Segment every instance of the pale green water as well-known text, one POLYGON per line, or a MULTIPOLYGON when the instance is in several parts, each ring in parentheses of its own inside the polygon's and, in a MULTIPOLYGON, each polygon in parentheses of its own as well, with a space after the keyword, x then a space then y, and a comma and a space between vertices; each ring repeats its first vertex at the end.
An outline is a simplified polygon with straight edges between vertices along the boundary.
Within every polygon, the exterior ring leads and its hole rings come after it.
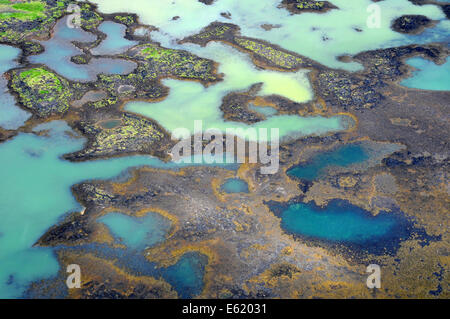
POLYGON ((407 60, 406 62, 418 70, 414 71, 412 76, 402 81, 401 84, 408 87, 413 88, 432 90, 450 90, 450 58, 445 63, 441 65, 437 65, 433 62, 420 57, 416 57, 407 60))
POLYGON ((281 227, 287 232, 307 240, 319 241, 334 245, 344 245, 359 252, 367 252, 373 254, 381 255, 394 252, 399 246, 402 241, 410 237, 413 232, 417 237, 427 240, 432 239, 422 229, 416 228, 413 221, 408 219, 401 211, 381 212, 374 217, 370 212, 343 200, 334 199, 323 207, 317 206, 314 202, 304 203, 294 203, 287 206, 281 206, 275 203, 269 206, 281 219, 281 227))
MULTIPOLYGON (((138 14, 143 23, 157 27, 164 32, 163 36, 154 32, 152 36, 158 41, 165 38, 174 39, 180 39, 198 32, 202 28, 214 21, 233 23, 240 26, 243 35, 265 40, 311 58, 330 67, 337 67, 352 70, 358 69, 360 65, 340 62, 336 60, 337 56, 348 54, 355 54, 362 51, 390 46, 391 42, 408 43, 410 36, 391 31, 390 26, 392 20, 404 14, 422 14, 434 20, 445 19, 445 15, 439 7, 432 5, 415 6, 407 0, 399 0, 383 1, 376 3, 381 9, 381 28, 369 28, 366 23, 370 14, 366 11, 368 6, 374 3, 370 0, 331 0, 340 10, 332 10, 325 14, 305 13, 298 15, 291 15, 286 9, 276 8, 282 0, 225 0, 215 1, 213 5, 205 5, 196 0, 175 0, 171 1, 151 0, 135 0, 125 2, 121 0, 95 0, 91 2, 99 3, 101 11, 109 13, 126 11, 138 14), (280 24, 281 27, 266 31, 260 26, 265 23, 280 24), (220 12, 231 12, 231 20, 221 16, 220 12), (180 16, 179 20, 171 20, 175 16, 180 16), (355 28, 362 29, 358 33, 355 28), (311 30, 317 28, 316 32, 311 30)), ((417 38, 423 42, 435 41, 437 39, 417 38)), ((163 44, 168 43, 167 39, 163 44)))
POLYGON ((64 161, 60 159, 63 154, 79 150, 86 139, 75 139, 63 133, 71 130, 63 121, 57 121, 39 126, 39 130, 50 129, 48 137, 22 133, 13 139, 0 145, 0 226, 0 298, 20 297, 30 281, 49 277, 57 273, 59 266, 50 249, 38 248, 31 248, 37 239, 63 215, 68 212, 81 210, 80 206, 71 194, 70 186, 87 179, 105 179, 113 177, 129 167, 149 165, 161 168, 177 168, 188 164, 164 163, 157 159, 147 156, 136 156, 78 163, 64 161))
POLYGON ((167 234, 171 226, 171 221, 157 213, 150 212, 143 217, 136 218, 120 213, 110 213, 98 219, 98 221, 106 224, 116 238, 130 248, 135 249, 148 247, 165 240, 167 234))
POLYGON ((9 92, 7 86, 7 80, 3 77, 3 73, 12 68, 17 66, 17 63, 13 60, 18 57, 20 50, 10 46, 4 45, 0 45, 0 127, 7 129, 16 129, 22 125, 30 116, 30 114, 16 106, 14 98, 9 92))
POLYGON ((102 122, 101 125, 102 127, 107 129, 111 129, 116 127, 120 125, 122 123, 121 120, 108 120, 110 121, 102 122))
POLYGON ((176 289, 181 298, 191 298, 197 295, 202 291, 203 285, 203 278, 205 265, 207 262, 207 257, 196 252, 189 252, 184 254, 176 264, 163 269, 163 278, 176 289))
POLYGON ((281 138, 292 135, 322 134, 331 131, 337 131, 345 128, 341 116, 327 118, 319 116, 311 117, 303 117, 296 115, 283 115, 273 116, 264 121, 252 125, 236 122, 225 121, 219 108, 223 97, 231 91, 245 90, 255 83, 264 83, 262 88, 258 95, 262 96, 275 94, 283 96, 297 102, 305 102, 311 100, 313 95, 306 75, 306 71, 302 70, 295 73, 289 73, 261 70, 254 67, 248 56, 229 46, 219 43, 211 43, 205 48, 201 48, 195 45, 188 45, 182 46, 195 54, 220 62, 219 72, 226 74, 224 80, 207 88, 197 82, 181 81, 169 79, 163 81, 164 85, 170 87, 169 96, 163 101, 156 103, 151 103, 139 101, 129 103, 125 106, 126 110, 141 114, 155 120, 165 128, 170 131, 180 128, 187 128, 194 134, 194 120, 203 120, 203 130, 213 128, 221 130, 228 128, 279 128, 281 138))
POLYGON ((278 111, 274 108, 269 106, 255 106, 250 104, 249 107, 249 109, 256 112, 268 117, 268 116, 272 116, 276 114, 277 114, 278 111))

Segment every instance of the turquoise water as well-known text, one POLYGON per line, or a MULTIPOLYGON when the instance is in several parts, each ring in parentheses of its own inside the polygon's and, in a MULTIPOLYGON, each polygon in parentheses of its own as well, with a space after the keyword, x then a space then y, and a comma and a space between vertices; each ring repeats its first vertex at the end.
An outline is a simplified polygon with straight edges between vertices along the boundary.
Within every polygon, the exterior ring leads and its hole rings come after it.
POLYGON ((139 42, 128 40, 124 38, 126 29, 124 25, 116 23, 110 21, 106 21, 101 24, 98 29, 107 35, 106 39, 101 42, 97 47, 91 49, 91 53, 95 55, 110 55, 122 53, 127 49, 137 44, 139 42))
POLYGON ((314 180, 324 174, 329 168, 338 166, 340 167, 344 167, 363 162, 369 158, 369 156, 362 146, 357 144, 351 144, 342 146, 334 150, 320 153, 311 159, 305 164, 301 164, 288 169, 287 174, 294 177, 310 181, 314 180))
MULTIPOLYGON (((359 251, 363 250, 375 254, 382 254, 397 249, 400 242, 409 237, 414 230, 412 222, 408 220, 399 212, 380 212, 378 215, 374 216, 369 212, 342 200, 332 200, 324 207, 316 206, 313 202, 309 203, 295 203, 285 207, 281 207, 277 204, 271 206, 271 210, 278 211, 281 219, 281 227, 287 232, 294 235, 308 240, 324 242, 334 245, 344 245, 359 251)), ((420 237, 425 238, 428 236, 421 230, 416 230, 420 237)))
POLYGON ((50 227, 58 222, 59 218, 67 212, 80 211, 82 208, 72 195, 70 189, 72 185, 87 179, 106 179, 114 177, 127 168, 145 165, 168 169, 192 165, 190 164, 164 163, 158 159, 147 156, 135 156, 77 163, 61 160, 61 155, 81 149, 86 139, 77 139, 63 133, 71 130, 63 121, 55 121, 35 128, 39 130, 49 130, 47 137, 21 133, 13 139, 0 144, 0 214, 1 218, 0 229, 0 275, 0 298, 20 297, 29 282, 55 275, 59 267, 50 248, 31 248, 37 239, 50 227))
POLYGON ((171 221, 157 213, 150 212, 143 217, 133 217, 120 213, 110 213, 98 219, 98 221, 106 224, 118 241, 123 243, 128 247, 132 249, 141 249, 147 247, 152 246, 165 240, 167 234, 171 226, 171 221))
POLYGON ((418 70, 414 71, 412 76, 403 80, 400 84, 407 87, 420 89, 433 90, 450 90, 450 59, 447 58, 446 62, 441 65, 437 65, 433 62, 420 57, 410 58, 406 62, 418 70))
POLYGON ((50 40, 41 42, 46 51, 38 55, 29 57, 30 62, 35 63, 41 63, 46 65, 61 75, 71 80, 78 81, 91 81, 95 80, 97 75, 101 73, 108 74, 126 74, 132 72, 137 64, 122 59, 100 58, 95 58, 91 59, 90 63, 86 65, 78 65, 70 61, 70 57, 84 53, 72 44, 71 41, 86 42, 92 42, 97 38, 93 35, 78 28, 69 28, 66 23, 66 17, 57 23, 54 29, 54 35, 50 40))
POLYGON ((221 189, 227 193, 247 193, 249 192, 248 185, 245 181, 239 178, 230 178, 232 179, 227 179, 223 185, 222 184, 221 189))
POLYGON ((0 127, 7 129, 16 129, 21 126, 32 115, 15 105, 15 99, 9 92, 7 86, 7 80, 3 77, 3 73, 12 68, 19 65, 14 61, 20 53, 20 49, 5 45, 0 45, 0 115, 0 127))
POLYGON ((108 120, 110 121, 102 122, 101 125, 102 127, 107 129, 111 129, 116 127, 120 125, 122 123, 121 120, 108 120))
POLYGON ((395 219, 391 218, 387 215, 375 217, 370 216, 361 209, 355 206, 349 205, 344 205, 338 202, 333 202, 324 208, 317 207, 313 204, 308 204, 300 203, 291 205, 281 213, 282 223, 282 227, 290 232, 310 237, 317 237, 323 239, 335 241, 362 242, 386 235, 395 224, 395 219))
POLYGON ((204 268, 207 262, 207 257, 194 252, 184 254, 176 264, 167 268, 162 271, 164 279, 173 286, 181 298, 190 298, 197 295, 202 292, 203 284, 204 268))
MULTIPOLYGON (((157 278, 161 278, 169 283, 175 290, 181 298, 193 298, 202 292, 204 285, 204 277, 205 267, 209 261, 207 256, 195 251, 187 252, 180 256, 176 263, 168 267, 160 267, 156 262, 151 262, 144 256, 144 252, 132 249, 114 248, 108 245, 102 244, 93 243, 85 245, 77 246, 57 247, 56 250, 73 251, 83 254, 91 253, 101 258, 113 261, 116 266, 124 270, 131 275, 142 276, 147 276, 157 278)), ((46 296, 47 291, 30 287, 25 296, 29 298, 46 296)), ((67 292, 67 288, 65 285, 65 275, 57 277, 57 282, 62 281, 60 289, 55 292, 57 296, 61 298, 66 296, 67 292)))
POLYGON ((267 117, 271 116, 276 115, 278 111, 274 108, 269 106, 259 106, 249 105, 249 109, 256 112, 261 114, 267 117))

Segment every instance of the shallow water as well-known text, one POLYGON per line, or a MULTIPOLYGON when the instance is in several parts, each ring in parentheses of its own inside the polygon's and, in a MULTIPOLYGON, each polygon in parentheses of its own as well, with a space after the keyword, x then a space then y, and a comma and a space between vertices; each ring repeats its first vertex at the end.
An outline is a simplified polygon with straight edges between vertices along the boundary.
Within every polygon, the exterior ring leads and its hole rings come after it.
POLYGON ((281 227, 287 232, 309 240, 316 240, 333 244, 341 244, 358 250, 362 250, 377 254, 396 249, 401 241, 409 237, 413 229, 412 223, 408 220, 399 212, 380 212, 378 215, 374 216, 369 212, 342 200, 333 200, 324 207, 316 206, 313 202, 309 203, 295 203, 280 209, 281 227))
POLYGON ((129 167, 148 165, 160 168, 173 169, 193 164, 164 163, 158 159, 148 156, 135 156, 77 163, 65 161, 60 158, 63 154, 81 149, 86 139, 70 137, 63 132, 72 131, 63 121, 57 121, 38 126, 36 130, 49 130, 48 137, 22 133, 10 140, 0 144, 0 214, 1 218, 0 229, 0 261, 0 298, 20 297, 29 282, 55 275, 59 267, 50 248, 32 248, 32 246, 45 231, 57 222, 66 212, 81 211, 82 208, 72 195, 70 189, 72 185, 87 179, 106 179, 114 177, 129 167))
POLYGON ((258 95, 262 96, 275 94, 288 98, 295 102, 306 102, 312 99, 313 95, 307 76, 307 71, 303 70, 293 73, 287 73, 257 69, 252 63, 248 56, 229 46, 219 43, 210 43, 206 48, 200 48, 195 45, 183 45, 184 48, 189 47, 189 51, 206 58, 210 58, 220 63, 218 72, 226 74, 224 80, 206 88, 201 83, 168 79, 162 83, 170 88, 169 96, 161 102, 153 103, 138 101, 126 103, 125 109, 154 119, 166 129, 172 131, 178 128, 185 128, 194 133, 194 120, 203 120, 203 130, 214 128, 224 131, 228 128, 240 128, 244 129, 253 128, 279 128, 281 138, 289 136, 300 136, 312 134, 321 134, 346 128, 341 116, 326 118, 321 116, 307 117, 302 117, 298 115, 280 115, 272 116, 263 121, 250 125, 238 122, 224 121, 220 106, 225 95, 232 91, 248 90, 252 85, 260 82, 264 83, 258 95))
POLYGON ((306 163, 299 164, 289 169, 286 173, 290 176, 306 180, 311 181, 325 174, 329 168, 338 166, 341 167, 346 167, 354 164, 363 162, 370 158, 369 156, 362 146, 358 144, 348 144, 331 151, 327 151, 316 155, 306 163))
POLYGON ((110 55, 122 53, 127 49, 137 44, 139 42, 128 40, 124 38, 126 29, 124 25, 116 23, 109 21, 101 23, 98 29, 107 35, 106 39, 101 42, 97 47, 91 49, 91 53, 95 55, 110 55))
POLYGON ((29 57, 30 62, 35 63, 41 63, 46 65, 61 75, 73 81, 91 81, 95 80, 97 75, 101 73, 108 74, 126 74, 132 72, 136 66, 135 63, 121 59, 101 58, 92 58, 88 65, 83 64, 79 65, 70 61, 70 57, 81 54, 84 52, 71 43, 72 41, 85 42, 91 42, 97 40, 93 34, 86 32, 79 28, 69 28, 66 23, 67 18, 59 20, 55 27, 53 36, 50 40, 40 42, 45 48, 45 52, 38 55, 29 57))
POLYGON ((7 129, 16 129, 24 124, 24 122, 32 115, 16 106, 14 97, 9 92, 7 86, 7 80, 3 77, 3 73, 10 69, 19 66, 14 60, 20 55, 20 50, 14 47, 4 45, 0 45, 0 127, 7 129))
POLYGON ((123 122, 119 119, 115 119, 117 120, 111 120, 103 122, 100 123, 101 126, 106 129, 111 129, 119 126, 123 122))
POLYGON ((249 192, 248 185, 245 181, 239 178, 230 178, 232 179, 227 179, 223 185, 222 184, 221 189, 227 193, 247 193, 249 192))
POLYGON ((118 242, 123 243, 129 248, 134 249, 141 249, 152 246, 165 240, 167 234, 171 226, 171 221, 157 213, 148 212, 144 217, 134 217, 119 213, 109 213, 97 220, 107 225, 118 242))
MULTIPOLYGON (((216 1, 211 5, 205 5, 195 0, 177 0, 171 1, 149 0, 137 0, 126 2, 119 0, 94 0, 104 12, 110 13, 123 11, 137 13, 143 23, 158 27, 164 35, 162 38, 180 39, 196 33, 202 28, 215 21, 233 23, 240 26, 242 35, 262 39, 311 58, 330 67, 343 68, 349 70, 357 70, 361 66, 355 63, 345 63, 338 61, 336 57, 347 54, 355 54, 366 50, 389 47, 393 43, 409 43, 410 36, 395 32, 390 29, 391 21, 403 14, 422 14, 434 20, 441 20, 446 18, 439 6, 429 5, 417 6, 406 0, 381 1, 377 3, 381 10, 381 23, 380 28, 369 28, 366 23, 371 13, 367 11, 368 6, 374 3, 370 0, 359 0, 355 1, 337 0, 332 1, 339 9, 330 11, 324 14, 310 13, 303 13, 299 15, 292 15, 286 10, 282 8, 277 8, 281 1, 277 0, 262 1, 258 0, 224 0, 216 1), (260 26, 267 23, 282 25, 267 32, 260 26), (231 15, 231 19, 227 19, 219 14, 228 11, 231 15), (171 20, 175 16, 181 16, 176 20, 171 20), (356 28, 363 31, 357 33, 356 28)), ((424 37, 417 39, 421 42, 431 42, 437 40, 424 37)), ((152 35, 157 41, 161 40, 156 31, 152 35)))
POLYGON ((420 89, 433 90, 439 90, 443 91, 446 90, 450 90, 450 59, 447 58, 446 62, 441 65, 437 65, 433 62, 419 57, 409 59, 405 61, 418 70, 414 71, 412 76, 403 80, 400 84, 407 87, 420 89))
MULTIPOLYGON (((246 55, 224 44, 212 43, 205 48, 189 44, 179 45, 174 41, 195 33, 213 21, 231 22, 240 26, 243 35, 263 39, 304 55, 329 66, 358 71, 361 65, 336 61, 336 56, 395 45, 441 41, 448 38, 448 22, 439 8, 431 5, 415 6, 406 0, 385 1, 377 3, 382 9, 382 25, 380 29, 371 29, 366 26, 368 0, 359 0, 357 5, 349 0, 332 0, 341 10, 333 10, 326 14, 305 13, 291 16, 285 9, 276 8, 281 0, 219 0, 209 7, 195 0, 137 0, 126 2, 119 0, 96 0, 103 12, 137 12, 143 22, 159 27, 161 31, 151 33, 154 39, 169 47, 187 50, 220 63, 219 72, 225 73, 225 80, 207 88, 196 82, 169 80, 162 81, 171 89, 168 98, 158 103, 132 102, 125 109, 153 118, 170 131, 183 126, 193 131, 194 120, 203 119, 203 128, 280 128, 280 137, 319 134, 346 129, 341 116, 327 118, 269 114, 267 120, 252 126, 240 123, 224 121, 219 108, 222 98, 231 91, 242 91, 259 82, 264 83, 260 95, 278 94, 299 103, 309 101, 313 98, 306 71, 284 73, 257 69, 246 55), (401 14, 424 14, 441 22, 435 27, 415 36, 399 34, 389 29, 390 21, 401 14), (260 27, 263 23, 281 24, 281 27, 266 31, 260 27), (220 12, 231 12, 232 20, 222 18, 220 12), (177 20, 171 20, 176 15, 181 17, 177 20)), ((167 169, 175 169, 192 164, 166 163, 148 156, 137 156, 78 163, 73 163, 61 160, 63 154, 79 150, 85 141, 63 134, 70 128, 62 122, 53 122, 39 127, 50 131, 48 136, 22 134, 0 145, 0 247, 0 298, 20 297, 31 281, 54 276, 60 269, 51 248, 31 247, 45 231, 60 220, 65 213, 83 209, 70 193, 70 186, 87 179, 105 179, 114 177, 127 168, 144 165, 167 169)), ((358 207, 333 201, 323 210, 311 204, 293 204, 282 212, 282 227, 289 232, 312 238, 365 245, 380 239, 384 242, 398 242, 398 237, 407 233, 401 219, 384 213, 374 217, 358 207)), ((94 80, 98 73, 128 73, 135 67, 134 63, 116 59, 93 59, 89 65, 75 65, 69 57, 83 53, 69 41, 89 42, 96 40, 94 36, 79 29, 69 29, 63 19, 56 26, 52 40, 42 42, 46 49, 45 53, 28 58, 32 63, 43 63, 71 80, 84 81, 94 80)), ((141 219, 135 219, 118 213, 105 216, 101 220, 132 250, 160 242, 166 234, 164 221, 147 216, 141 219)), ((206 256, 187 252, 176 264, 165 269, 146 268, 148 263, 141 270, 152 275, 159 274, 176 288, 178 293, 185 298, 197 295, 203 287, 203 275, 206 256)), ((355 145, 329 153, 320 154, 308 163, 288 170, 290 175, 309 180, 319 177, 333 166, 348 166, 365 161, 368 156, 355 145)), ((423 88, 429 83, 435 89, 442 89, 443 82, 448 83, 448 63, 440 67, 412 59, 407 62, 424 69, 405 81, 403 85, 423 88)), ((29 117, 28 113, 16 107, 11 96, 3 91, 7 81, 0 79, 0 127, 17 128, 29 117)), ((106 22, 101 27, 108 36, 93 52, 110 54, 124 51, 132 42, 123 38, 123 26, 106 22)), ((16 65, 13 60, 20 51, 0 44, 0 73, 16 65)), ((231 182, 230 192, 243 190, 241 183, 231 182)), ((130 253, 128 266, 137 256, 130 253)))

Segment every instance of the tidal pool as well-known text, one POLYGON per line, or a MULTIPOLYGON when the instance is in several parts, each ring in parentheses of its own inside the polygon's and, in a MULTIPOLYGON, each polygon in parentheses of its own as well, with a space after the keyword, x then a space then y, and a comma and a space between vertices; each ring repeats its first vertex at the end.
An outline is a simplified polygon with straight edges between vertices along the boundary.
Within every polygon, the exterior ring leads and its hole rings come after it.
POLYGON ((227 193, 247 193, 249 192, 248 185, 245 181, 239 178, 230 178, 232 179, 227 179, 221 187, 221 191, 222 190, 227 193))
POLYGON ((441 65, 437 65, 433 62, 419 57, 414 57, 416 58, 411 58, 406 61, 409 65, 413 66, 417 70, 413 72, 412 76, 403 80, 400 84, 407 87, 420 89, 431 90, 439 90, 443 91, 446 90, 450 90, 450 59, 447 58, 446 62, 441 65))
MULTIPOLYGON (((293 73, 287 73, 257 69, 252 63, 248 56, 229 46, 219 43, 211 43, 203 49, 195 45, 183 45, 184 49, 189 46, 189 51, 200 56, 219 62, 219 72, 226 74, 224 80, 206 88, 199 83, 195 82, 170 79, 163 80, 163 84, 170 88, 169 96, 161 102, 151 103, 139 101, 130 102, 124 107, 128 111, 138 113, 155 120, 167 130, 172 131, 178 128, 185 128, 194 134, 194 121, 202 120, 203 130, 212 128, 224 131, 228 128, 239 129, 258 128, 279 128, 280 138, 291 136, 295 137, 313 134, 322 134, 332 131, 338 131, 348 128, 344 120, 345 116, 324 117, 320 116, 303 117, 298 115, 274 115, 265 120, 252 125, 224 120, 220 107, 223 97, 231 91, 240 91, 249 89, 253 84, 264 83, 258 95, 279 95, 290 99, 295 102, 306 102, 312 99, 313 95, 307 76, 307 71, 303 70, 293 73)), ((258 135, 259 140, 263 139, 258 135)))
MULTIPOLYGON (((433 20, 445 20, 445 15, 439 7, 434 5, 427 5, 417 6, 406 0, 381 1, 375 4, 380 8, 380 27, 368 27, 367 20, 374 11, 368 11, 369 5, 375 6, 372 0, 336 0, 330 1, 339 8, 323 14, 313 13, 304 13, 297 15, 290 14, 286 9, 278 8, 282 0, 269 0, 265 1, 255 0, 225 0, 215 1, 210 5, 205 5, 199 1, 187 0, 162 1, 158 0, 137 0, 126 2, 119 0, 92 0, 99 5, 99 9, 105 13, 124 12, 132 12, 138 14, 142 22, 159 28, 160 32, 153 32, 152 37, 166 45, 174 39, 181 39, 187 36, 197 33, 204 27, 215 21, 237 24, 241 29, 242 35, 265 40, 313 59, 330 67, 351 70, 357 70, 361 68, 360 64, 339 62, 336 58, 341 55, 358 53, 362 51, 390 47, 395 41, 398 45, 410 43, 411 36, 395 32, 390 27, 392 20, 406 14, 422 14, 433 20), (267 23, 281 25, 268 31, 260 26, 267 23), (230 20, 222 16, 221 12, 228 12, 232 15, 230 20), (173 16, 179 16, 179 19, 173 20, 173 16)), ((437 38, 415 37, 420 43, 442 41, 446 34, 442 34, 437 38)))
POLYGON ((109 120, 101 122, 100 124, 103 128, 107 129, 111 129, 120 126, 122 123, 123 122, 119 119, 112 119, 114 120, 109 120))
POLYGON ((261 114, 267 117, 272 116, 278 113, 278 111, 274 108, 270 106, 255 106, 251 104, 249 104, 249 109, 256 112, 261 114))
POLYGON ((7 80, 3 77, 3 73, 10 69, 18 66, 15 60, 20 53, 20 50, 14 47, 4 45, 0 45, 0 127, 7 129, 16 129, 24 124, 24 122, 32 115, 16 106, 14 97, 9 93, 7 85, 7 80))
MULTIPOLYGON (((92 253, 97 256, 104 259, 113 261, 116 266, 131 274, 138 276, 148 276, 156 278, 161 278, 170 284, 175 290, 181 298, 193 298, 202 292, 204 285, 204 276, 205 268, 208 262, 208 257, 196 251, 189 251, 180 256, 176 263, 167 267, 160 267, 157 263, 149 261, 144 255, 144 251, 140 251, 132 249, 114 248, 107 245, 93 243, 93 244, 71 247, 57 247, 58 250, 62 249, 65 251, 74 251, 84 253, 92 253)), ((36 294, 41 297, 44 292, 40 291, 35 292, 32 288, 28 296, 32 296, 36 294)), ((59 294, 64 295, 65 285, 59 294)), ((64 278, 59 279, 64 281, 64 278)))
POLYGON ((0 248, 0 298, 11 298, 20 297, 30 282, 53 276, 57 273, 59 267, 51 248, 32 247, 41 235, 67 212, 80 211, 82 208, 72 195, 70 189, 72 185, 88 179, 107 179, 118 175, 127 168, 146 165, 166 169, 175 169, 194 164, 174 163, 166 163, 149 156, 135 156, 77 163, 62 160, 61 155, 81 149, 86 139, 72 137, 64 133, 71 131, 67 124, 61 121, 56 121, 37 126, 35 130, 48 130, 47 135, 40 135, 21 133, 12 139, 0 144, 0 204, 0 248))
POLYGON ((162 270, 162 275, 165 280, 174 287, 181 298, 191 298, 201 293, 204 285, 203 280, 205 266, 207 263, 207 257, 195 252, 190 252, 183 255, 178 262, 174 265, 162 270))
POLYGON ((106 224, 113 234, 116 239, 121 243, 132 249, 141 249, 152 246, 165 240, 167 234, 171 226, 171 221, 157 213, 149 212, 143 217, 133 217, 125 214, 112 212, 105 215, 98 219, 99 222, 106 224))
POLYGON ((127 40, 125 37, 126 26, 124 25, 109 21, 107 21, 100 24, 98 28, 101 32, 105 33, 107 36, 96 48, 91 49, 91 53, 95 55, 110 55, 122 53, 127 49, 137 44, 139 42, 127 40))
POLYGON ((297 178, 311 181, 325 174, 328 169, 332 167, 346 167, 354 164, 363 162, 369 159, 369 155, 361 145, 357 144, 348 144, 333 150, 320 153, 312 157, 307 163, 294 166, 287 171, 287 175, 297 178))
POLYGON ((66 22, 67 18, 63 18, 55 25, 53 37, 47 41, 40 42, 45 48, 45 52, 38 55, 29 57, 30 62, 35 63, 41 63, 46 65, 61 75, 73 81, 91 81, 95 80, 97 75, 101 73, 108 74, 126 74, 131 72, 137 67, 135 63, 121 59, 103 58, 92 58, 89 64, 76 64, 70 61, 70 57, 84 53, 72 43, 73 41, 84 42, 91 42, 96 40, 96 36, 90 33, 84 31, 80 28, 69 28, 66 22))
POLYGON ((281 219, 281 227, 288 233, 310 240, 316 240, 333 244, 342 244, 353 248, 366 250, 371 253, 384 253, 396 248, 401 241, 409 237, 413 229, 412 223, 399 212, 381 212, 374 217, 370 212, 342 200, 332 200, 324 207, 316 206, 313 202, 309 203, 294 203, 282 208, 274 206, 270 207, 278 212, 281 219))
POLYGON ((91 102, 95 102, 103 99, 107 97, 107 93, 101 90, 98 91, 93 90, 86 92, 83 97, 79 100, 77 100, 70 103, 75 107, 81 107, 86 103, 91 102))

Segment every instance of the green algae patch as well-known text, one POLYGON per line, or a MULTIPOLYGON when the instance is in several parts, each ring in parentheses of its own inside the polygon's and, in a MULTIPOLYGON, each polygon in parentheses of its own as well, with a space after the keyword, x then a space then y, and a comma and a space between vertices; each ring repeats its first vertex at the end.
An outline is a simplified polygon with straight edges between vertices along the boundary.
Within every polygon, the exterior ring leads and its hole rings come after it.
POLYGON ((295 55, 277 49, 270 45, 259 42, 258 41, 240 37, 236 37, 235 41, 238 46, 268 60, 271 63, 278 67, 285 69, 297 69, 301 66, 304 67, 308 67, 312 65, 309 63, 305 63, 307 59, 303 59, 295 55))
POLYGON ((113 21, 123 24, 127 26, 131 26, 137 23, 137 17, 133 15, 115 15, 113 19, 113 21))
POLYGON ((338 7, 327 1, 305 0, 283 0, 280 6, 286 8, 290 13, 295 14, 300 14, 305 12, 324 13, 332 9, 338 9, 338 7))
POLYGON ((151 78, 166 77, 170 76, 182 79, 188 79, 199 80, 203 82, 214 82, 219 80, 220 78, 215 72, 214 62, 212 60, 201 58, 186 51, 165 48, 152 43, 132 47, 125 55, 125 57, 140 62, 143 67, 141 71, 145 72, 145 76, 151 78))
POLYGON ((22 42, 20 46, 21 46, 23 53, 26 56, 36 55, 41 53, 44 52, 44 48, 39 42, 29 41, 24 41, 26 42, 22 42))
MULTIPOLYGON (((12 43, 20 43, 31 37, 47 37, 57 20, 64 16, 68 10, 68 5, 75 2, 71 0, 63 0, 59 1, 28 1, 19 3, 10 1, 0 1, 0 41, 12 43)), ((80 17, 81 27, 87 30, 95 29, 104 19, 95 11, 95 7, 87 3, 79 3, 80 11, 80 17)))
POLYGON ((0 3, 0 20, 4 20, 15 19, 26 21, 33 20, 39 18, 45 17, 44 11, 46 6, 44 3, 36 1, 20 3, 16 3, 8 1, 4 1, 0 3))
POLYGON ((235 33, 239 31, 239 27, 235 25, 217 22, 213 22, 208 26, 204 28, 201 32, 195 35, 189 37, 180 42, 190 42, 186 40, 189 40, 193 42, 198 43, 204 46, 208 42, 214 40, 218 41, 219 40, 233 39, 235 33))
POLYGON ((126 75, 106 75, 102 74, 98 76, 98 80, 96 83, 96 89, 106 91, 108 95, 107 98, 87 104, 90 108, 99 109, 109 107, 117 103, 122 99, 137 99, 150 100, 159 99, 167 95, 167 88, 163 87, 158 81, 150 76, 147 76, 147 72, 145 67, 141 66, 136 69, 136 72, 126 75))
POLYGON ((0 42, 20 43, 30 36, 40 37, 47 36, 57 19, 64 16, 69 0, 63 0, 58 2, 30 1, 23 2, 1 1, 0 4, 0 42))
POLYGON ((79 7, 81 7, 81 27, 85 29, 90 30, 97 28, 103 20, 103 19, 95 10, 94 6, 93 6, 89 4, 83 4, 79 7))
POLYGON ((377 90, 378 86, 382 85, 379 81, 374 84, 370 83, 366 80, 360 77, 349 74, 343 71, 328 70, 324 70, 319 72, 316 83, 317 87, 327 104, 340 106, 346 110, 353 109, 369 109, 378 105, 382 98, 382 95, 377 90))
POLYGON ((63 114, 69 109, 69 100, 72 94, 69 89, 69 83, 64 79, 52 72, 44 68, 33 68, 26 70, 16 70, 12 72, 11 77, 10 86, 17 95, 20 103, 25 107, 40 117, 47 117, 53 114, 63 114))
POLYGON ((67 159, 74 160, 84 160, 102 157, 113 156, 117 156, 135 153, 141 153, 155 155, 161 155, 164 147, 170 145, 170 139, 162 129, 155 123, 150 120, 131 114, 124 114, 120 120, 115 119, 117 125, 106 128, 103 122, 93 124, 84 122, 80 123, 80 129, 89 139, 88 144, 84 150, 66 156, 67 159))

